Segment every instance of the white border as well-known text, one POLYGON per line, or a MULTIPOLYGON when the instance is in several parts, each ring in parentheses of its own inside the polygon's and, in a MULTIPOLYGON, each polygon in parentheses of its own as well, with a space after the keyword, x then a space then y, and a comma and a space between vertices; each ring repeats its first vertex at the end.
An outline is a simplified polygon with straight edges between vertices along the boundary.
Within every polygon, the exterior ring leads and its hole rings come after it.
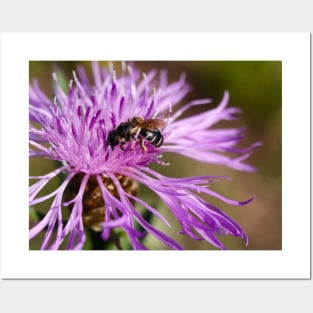
POLYGON ((165 33, 108 34, 90 33, 48 33, 12 34, 6 33, 1 35, 1 274, 2 278, 259 278, 310 278, 310 145, 310 35, 306 33, 165 33), (283 60, 283 251, 277 251, 183 251, 110 251, 44 252, 28 250, 28 207, 28 157, 28 107, 26 103, 28 96, 28 60, 127 60, 283 60))

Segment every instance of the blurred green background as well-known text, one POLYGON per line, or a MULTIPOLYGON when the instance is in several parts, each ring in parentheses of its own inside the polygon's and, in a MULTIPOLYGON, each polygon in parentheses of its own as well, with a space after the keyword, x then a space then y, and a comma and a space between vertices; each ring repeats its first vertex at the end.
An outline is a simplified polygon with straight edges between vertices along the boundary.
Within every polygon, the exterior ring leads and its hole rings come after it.
MULTIPOLYGON (((203 197, 227 213, 239 223, 247 233, 249 238, 249 244, 247 249, 241 239, 228 236, 220 237, 221 241, 230 249, 267 250, 280 250, 282 246, 282 183, 281 179, 282 175, 282 63, 278 61, 190 61, 186 62, 168 61, 134 62, 143 71, 148 71, 153 68, 160 69, 167 69, 169 82, 177 80, 182 72, 187 73, 187 80, 192 89, 185 99, 183 103, 193 99, 209 98, 213 99, 213 104, 206 108, 215 107, 220 101, 226 89, 230 92, 230 106, 241 107, 242 113, 238 115, 238 121, 218 123, 217 127, 236 127, 247 126, 246 137, 239 146, 244 147, 256 141, 263 141, 263 146, 257 148, 255 152, 246 162, 257 167, 258 171, 254 173, 241 172, 221 166, 202 164, 177 155, 165 154, 162 159, 170 163, 169 167, 152 166, 167 176, 180 177, 203 175, 224 175, 230 177, 230 181, 221 180, 212 185, 212 189, 231 199, 242 201, 256 194, 256 199, 251 203, 242 207, 233 207, 210 197, 203 197)), ((71 62, 30 61, 29 66, 30 81, 34 78, 38 79, 42 89, 52 98, 52 72, 63 73, 67 82, 72 78, 72 72, 78 64, 83 64, 90 74, 90 62, 71 62)), ((155 223, 182 244, 187 249, 193 250, 204 249, 216 249, 204 241, 196 242, 178 234, 175 221, 171 214, 147 188, 141 186, 140 195, 153 205, 156 205, 169 220, 173 227, 169 229, 159 223, 155 223)), ((38 175, 50 172, 56 163, 37 158, 30 159, 30 175, 38 175)), ((166 248, 151 236, 147 236, 146 243, 152 249, 162 249, 166 248)), ((42 235, 30 242, 30 249, 39 249, 42 235)), ((187 112, 187 115, 194 114, 204 109, 196 108, 187 112)), ((120 63, 116 62, 114 66, 119 67, 120 63)), ((192 133, 192 124, 189 129, 192 133)), ((107 61, 102 63, 107 66, 107 61)))

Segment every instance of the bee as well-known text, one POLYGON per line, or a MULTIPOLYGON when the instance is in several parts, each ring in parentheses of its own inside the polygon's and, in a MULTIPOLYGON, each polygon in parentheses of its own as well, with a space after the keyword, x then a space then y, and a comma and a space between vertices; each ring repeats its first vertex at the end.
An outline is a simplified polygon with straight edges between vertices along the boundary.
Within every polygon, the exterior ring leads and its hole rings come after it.
POLYGON ((132 148, 134 148, 135 141, 138 139, 141 149, 145 152, 148 150, 143 141, 146 140, 156 147, 160 147, 163 142, 163 135, 159 129, 165 125, 165 121, 161 119, 148 119, 146 120, 142 117, 138 116, 130 119, 126 122, 120 124, 113 130, 108 133, 107 142, 107 146, 110 145, 113 150, 116 145, 120 145, 120 146, 123 151, 123 147, 128 141, 133 141, 132 148))

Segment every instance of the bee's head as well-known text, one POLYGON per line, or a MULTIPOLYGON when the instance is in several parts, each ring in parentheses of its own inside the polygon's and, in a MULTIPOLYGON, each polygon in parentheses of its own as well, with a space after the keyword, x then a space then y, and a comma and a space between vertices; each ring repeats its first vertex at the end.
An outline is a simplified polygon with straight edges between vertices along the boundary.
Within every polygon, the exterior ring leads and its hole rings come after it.
POLYGON ((113 130, 108 133, 107 141, 106 145, 108 146, 110 145, 112 149, 113 151, 114 149, 114 147, 119 144, 119 141, 118 136, 116 130, 113 130))

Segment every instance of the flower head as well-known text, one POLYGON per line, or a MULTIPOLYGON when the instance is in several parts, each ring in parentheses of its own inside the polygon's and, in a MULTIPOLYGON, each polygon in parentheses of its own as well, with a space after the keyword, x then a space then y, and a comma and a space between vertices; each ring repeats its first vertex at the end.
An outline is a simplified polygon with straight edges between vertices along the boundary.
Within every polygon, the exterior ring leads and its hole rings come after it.
POLYGON ((175 83, 167 83, 167 72, 151 70, 146 74, 142 74, 133 66, 123 64, 120 76, 111 68, 101 68, 95 61, 92 65, 93 82, 90 82, 83 68, 80 66, 69 83, 67 92, 62 89, 55 74, 53 76, 55 83, 55 96, 52 101, 42 92, 36 80, 31 84, 29 97, 30 107, 29 115, 30 121, 29 139, 31 148, 29 157, 42 157, 59 161, 60 166, 54 171, 42 176, 31 177, 35 182, 29 187, 29 205, 44 204, 47 199, 51 201, 46 214, 30 231, 30 239, 46 230, 41 249, 58 249, 66 238, 66 249, 81 249, 86 239, 85 228, 88 227, 101 232, 101 237, 104 241, 109 239, 112 231, 118 228, 126 233, 133 249, 146 249, 141 240, 148 232, 172 249, 183 249, 180 245, 169 236, 152 225, 136 208, 136 203, 170 227, 166 219, 149 203, 139 197, 137 185, 145 185, 156 194, 173 214, 181 226, 180 233, 197 240, 205 240, 218 248, 225 249, 217 235, 224 234, 241 237, 247 243, 247 236, 240 226, 223 212, 203 199, 200 193, 210 195, 232 205, 244 205, 254 198, 241 202, 226 199, 209 188, 209 184, 218 178, 211 176, 202 176, 182 178, 172 178, 162 175, 149 166, 153 163, 167 165, 161 159, 163 154, 169 152, 176 153, 206 163, 221 164, 238 170, 253 171, 253 167, 243 162, 259 143, 243 149, 235 148, 242 137, 243 129, 211 129, 213 125, 222 120, 233 120, 240 109, 227 107, 229 96, 227 91, 217 107, 189 117, 181 118, 182 113, 195 106, 207 106, 211 99, 204 99, 192 101, 175 110, 190 89, 183 74, 175 83), (39 196, 39 192, 53 179, 62 176, 62 181, 55 190, 43 196, 39 196), (67 207, 69 212, 68 219, 64 222, 64 212, 67 207), (231 157, 224 152, 229 152, 240 156, 231 157))

